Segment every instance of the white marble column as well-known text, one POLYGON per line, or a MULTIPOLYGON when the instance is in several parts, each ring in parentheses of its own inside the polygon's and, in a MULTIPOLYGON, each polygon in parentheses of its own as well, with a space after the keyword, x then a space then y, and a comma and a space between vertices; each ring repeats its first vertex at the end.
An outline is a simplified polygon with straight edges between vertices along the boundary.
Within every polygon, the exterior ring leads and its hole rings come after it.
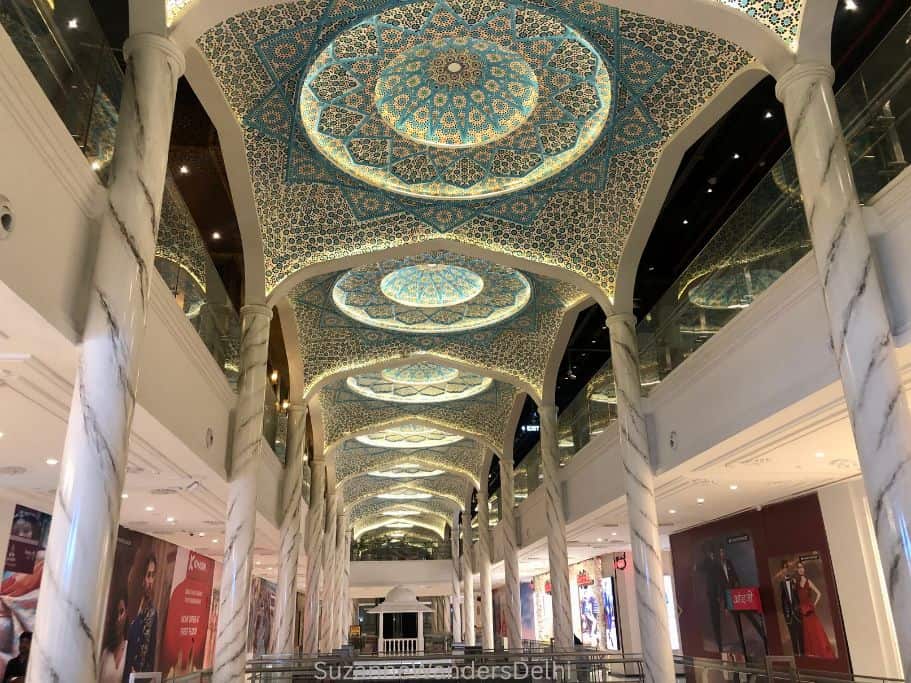
POLYGON ((642 407, 638 352, 634 316, 630 314, 617 314, 607 317, 611 346, 611 355, 617 398, 617 409, 624 477, 631 534, 638 617, 645 677, 646 682, 670 683, 676 678, 668 626, 664 595, 660 540, 654 486, 654 472, 650 461, 645 419, 642 407))
POLYGON ((336 633, 335 624, 337 620, 336 605, 338 598, 338 574, 336 570, 337 551, 336 547, 338 496, 332 484, 326 495, 326 513, 324 533, 324 539, 322 547, 322 587, 321 591, 322 605, 320 612, 319 639, 319 652, 330 652, 335 646, 336 633))
POLYGON ((310 464, 311 479, 309 508, 306 523, 306 536, 305 540, 307 564, 305 594, 304 622, 302 632, 302 652, 311 655, 318 653, 320 610, 320 587, 322 572, 322 549, 325 526, 326 504, 325 496, 326 476, 326 465, 322 459, 313 459, 310 464))
POLYGON ((154 34, 137 34, 124 43, 126 68, 109 189, 101 217, 94 269, 88 291, 88 305, 47 550, 27 680, 36 683, 57 680, 79 683, 97 680, 104 611, 112 569, 130 431, 137 391, 139 348, 143 337, 163 190, 177 80, 184 70, 184 57, 175 43, 154 34))
POLYGON ((475 603, 474 584, 471 557, 472 545, 470 519, 470 511, 464 511, 461 516, 462 544, 462 556, 463 610, 462 617, 464 633, 464 643, 473 647, 476 643, 475 616, 475 603))
POLYGON ((334 608, 335 617, 334 621, 335 627, 335 647, 339 647, 347 641, 348 619, 350 608, 348 604, 349 573, 350 569, 346 551, 348 547, 348 514, 344 511, 342 501, 339 505, 340 510, 337 519, 336 542, 337 546, 336 555, 336 572, 338 576, 337 592, 338 601, 334 608))
POLYGON ((489 503, 487 478, 486 473, 482 474, 477 500, 478 538, 477 551, 478 568, 480 576, 481 610, 482 646, 484 650, 494 650, 494 633, 491 566, 492 544, 489 523, 489 503))
POLYGON ((226 683, 242 677, 246 658, 246 645, 256 519, 256 488, 257 471, 260 466, 264 404, 267 382, 267 359, 271 308, 261 305, 247 305, 242 308, 241 365, 237 388, 238 396, 235 410, 229 474, 228 498, 218 622, 213 670, 213 683, 226 683))
POLYGON ((293 403, 288 410, 288 429, 281 523, 276 611, 274 623, 273 653, 288 654, 294 651, 295 622, 297 611, 297 579, 301 540, 302 486, 305 448, 306 406, 299 403, 293 403))
POLYGON ((794 66, 779 79, 775 93, 784 104, 798 175, 830 324, 832 343, 841 378, 869 501, 906 675, 911 675, 911 457, 911 420, 901 378, 877 269, 863 220, 832 87, 834 72, 828 64, 804 63, 794 66))
POLYGON ((461 601, 461 578, 460 555, 459 532, 460 526, 459 513, 455 513, 452 519, 450 539, 451 543, 452 579, 452 592, 451 596, 452 606, 452 637, 454 643, 465 642, 462 630, 461 601))
POLYGON ((574 647, 571 612, 568 557, 565 519, 562 495, 562 484, 559 474, 559 457, 557 423, 557 411, 554 405, 541 405, 538 410, 540 418, 540 427, 541 465, 544 477, 543 484, 545 491, 545 512, 548 531, 548 554, 552 594, 554 644, 558 650, 570 650, 574 647))
POLYGON ((505 601, 507 636, 509 649, 521 649, 522 642, 520 587, 517 532, 514 502, 514 470, 511 458, 500 457, 500 504, 501 508, 500 519, 502 551, 501 555, 504 562, 505 584, 505 601))

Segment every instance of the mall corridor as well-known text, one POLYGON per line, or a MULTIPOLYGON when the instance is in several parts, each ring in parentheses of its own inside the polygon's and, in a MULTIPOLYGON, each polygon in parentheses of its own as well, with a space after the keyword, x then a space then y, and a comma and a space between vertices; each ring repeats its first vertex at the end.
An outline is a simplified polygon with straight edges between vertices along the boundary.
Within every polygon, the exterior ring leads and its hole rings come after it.
POLYGON ((744 681, 894 683, 911 675, 911 123, 911 0, 0 0, 0 547, 6 550, 0 593, 0 679, 27 683, 258 682, 311 680, 744 681))

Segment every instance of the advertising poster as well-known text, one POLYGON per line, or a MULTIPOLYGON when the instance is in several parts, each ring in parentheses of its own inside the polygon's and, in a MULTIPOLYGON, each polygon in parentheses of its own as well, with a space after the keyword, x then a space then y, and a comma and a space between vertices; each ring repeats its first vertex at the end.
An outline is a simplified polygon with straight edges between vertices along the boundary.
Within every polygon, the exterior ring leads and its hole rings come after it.
POLYGON ((820 551, 811 551, 769 558, 769 569, 774 589, 775 614, 778 621, 783 650, 787 654, 825 659, 837 659, 838 655, 831 599, 820 551))
POLYGON ((585 647, 603 648, 602 633, 602 616, 603 610, 601 592, 601 566, 600 557, 572 566, 571 579, 573 583, 573 594, 577 603, 577 607, 573 609, 574 616, 577 620, 574 629, 585 647))
POLYGON ((125 683, 132 672, 160 672, 161 641, 167 615, 177 552, 177 546, 134 531, 119 528, 101 653, 99 683, 125 683))
POLYGON ((735 532, 705 540, 696 556, 696 565, 692 571, 694 596, 704 596, 699 602, 701 613, 701 630, 704 648, 708 652, 720 653, 722 659, 737 662, 762 660, 767 652, 765 624, 761 612, 747 611, 742 612, 728 609, 728 590, 760 584, 753 541, 748 533, 735 532))
POLYGON ((204 669, 211 669, 214 664, 214 653, 219 611, 220 585, 221 581, 222 567, 221 563, 216 562, 214 568, 213 587, 205 648, 204 669))
POLYGON ((5 674, 7 662, 18 654, 18 641, 20 633, 33 630, 44 559, 44 555, 51 519, 50 515, 22 506, 17 505, 14 512, 0 591, 0 679, 5 674))
POLYGON ((212 587, 214 575, 214 560, 184 548, 177 548, 172 592, 170 597, 164 630, 160 668, 169 677, 182 675, 204 669, 206 644, 211 610, 212 587))
POLYGON ((601 591, 603 610, 603 649, 618 651, 620 650, 619 636, 619 625, 617 619, 617 610, 615 586, 615 580, 613 576, 610 576, 601 578, 601 591))
POLYGON ((535 640, 541 642, 548 642, 553 638, 552 619, 552 600, 550 592, 550 587, 549 574, 538 575, 533 579, 534 587, 535 640))
POLYGON ((536 639, 535 630, 535 590, 533 581, 524 581, 520 583, 520 603, 522 634, 522 639, 531 641, 536 639))
POLYGON ((247 652, 253 655, 259 655, 269 652, 271 647, 272 625, 275 608, 277 585, 260 577, 254 577, 251 589, 250 614, 248 625, 247 652))

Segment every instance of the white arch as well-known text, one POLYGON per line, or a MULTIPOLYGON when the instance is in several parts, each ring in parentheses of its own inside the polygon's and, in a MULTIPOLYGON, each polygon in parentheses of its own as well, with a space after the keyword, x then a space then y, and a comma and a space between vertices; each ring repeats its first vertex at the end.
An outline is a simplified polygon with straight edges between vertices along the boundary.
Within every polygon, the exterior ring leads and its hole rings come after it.
MULTIPOLYGON (((355 525, 354 540, 356 540, 362 535, 369 532, 387 527, 387 525, 394 520, 388 519, 386 520, 379 520, 372 524, 369 523, 360 528, 355 525)), ((437 527, 433 526, 430 522, 416 518, 410 518, 407 522, 413 526, 431 531, 436 535, 443 539, 445 535, 445 523, 442 531, 437 527)), ((407 532, 407 529, 389 527, 392 531, 402 530, 407 532)))
MULTIPOLYGON (((377 465, 378 467, 387 468, 391 468, 398 464, 406 462, 414 462, 428 467, 432 467, 443 470, 444 474, 457 477, 466 481, 474 488, 479 487, 479 482, 478 477, 464 470, 448 467, 444 464, 426 457, 416 456, 411 458, 407 454, 407 449, 402 449, 403 455, 392 460, 377 465)), ((359 471, 351 474, 339 480, 337 486, 341 486, 347 483, 358 479, 372 476, 370 472, 364 471, 359 471)), ((432 478, 426 478, 427 482, 432 484, 432 478)), ((395 482, 395 479, 389 479, 390 482, 395 482)))
POLYGON ((804 4, 798 36, 797 51, 797 61, 802 62, 814 61, 828 63, 831 59, 831 37, 838 0, 804 0, 804 4))
POLYGON ((363 493, 357 497, 345 502, 346 509, 352 507, 358 503, 396 489, 408 489, 416 492, 429 494, 433 497, 452 505, 454 509, 462 509, 462 504, 459 498, 451 494, 438 491, 428 487, 423 487, 412 482, 408 483, 391 483, 374 489, 368 492, 363 493))

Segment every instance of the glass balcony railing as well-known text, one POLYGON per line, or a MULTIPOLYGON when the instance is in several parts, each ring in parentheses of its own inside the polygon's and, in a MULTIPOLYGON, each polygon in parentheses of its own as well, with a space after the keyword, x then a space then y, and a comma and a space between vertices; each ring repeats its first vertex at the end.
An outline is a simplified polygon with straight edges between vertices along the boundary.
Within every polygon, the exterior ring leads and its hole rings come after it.
MULTIPOLYGON (((812 249, 792 153, 788 152, 779 160, 637 327, 643 396, 709 340, 812 249)), ((911 42, 908 38, 909 11, 836 95, 860 199, 865 203, 907 167, 911 149, 911 42)), ((600 433, 616 419, 616 393, 609 359, 572 403, 559 414, 558 429, 561 466, 566 464, 592 437, 600 433)), ((540 472, 537 446, 516 468, 516 492, 527 496, 538 486, 540 472)))
MULTIPOLYGON (((0 0, 0 24, 9 36, 100 180, 106 183, 113 153, 123 75, 120 65, 107 41, 88 0, 68 0, 64 3, 51 0, 0 0)), ((231 384, 235 386, 239 369, 239 318, 200 236, 199 231, 173 179, 168 178, 164 190, 155 265, 178 304, 231 384)))

